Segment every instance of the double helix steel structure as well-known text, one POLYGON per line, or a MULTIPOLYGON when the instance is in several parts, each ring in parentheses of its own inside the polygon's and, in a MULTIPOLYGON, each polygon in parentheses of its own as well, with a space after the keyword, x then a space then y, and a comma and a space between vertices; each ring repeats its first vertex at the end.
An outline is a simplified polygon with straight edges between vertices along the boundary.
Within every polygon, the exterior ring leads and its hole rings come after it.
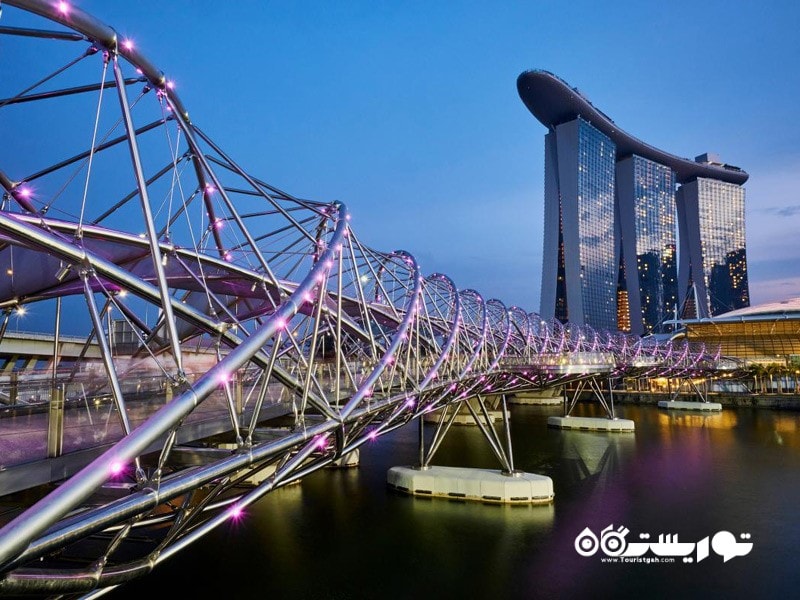
MULTIPOLYGON (((87 347, 99 348, 92 393, 108 397, 121 433, 115 443, 73 475, 3 523, 0 532, 0 593, 90 594, 142 575, 271 491, 340 459, 370 440, 437 409, 480 395, 496 395, 627 373, 679 375, 716 367, 719 357, 697 348, 560 325, 472 290, 461 290, 444 274, 424 275, 411 252, 382 252, 365 245, 353 231, 347 206, 298 198, 247 172, 192 121, 168 78, 115 30, 63 0, 3 0, 0 21, 0 298, 2 337, 11 319, 25 311, 51 320, 57 343, 61 331, 83 329, 87 347), (193 414, 212 401, 225 409, 231 449, 197 466, 180 465, 171 459, 193 414), (160 380, 162 399, 141 420, 131 418, 134 402, 125 382, 142 371, 160 380), (265 435, 258 426, 274 407, 294 422, 281 433, 265 435), (146 554, 132 552, 125 541, 141 530, 156 531, 146 554), (126 493, 111 498, 101 493, 110 482, 127 482, 126 493), (260 472, 265 475, 253 486, 240 485, 260 472), (125 348, 112 333, 126 334, 125 348)), ((87 378, 86 360, 61 368, 54 357, 51 403, 69 401, 68 386, 87 378)))

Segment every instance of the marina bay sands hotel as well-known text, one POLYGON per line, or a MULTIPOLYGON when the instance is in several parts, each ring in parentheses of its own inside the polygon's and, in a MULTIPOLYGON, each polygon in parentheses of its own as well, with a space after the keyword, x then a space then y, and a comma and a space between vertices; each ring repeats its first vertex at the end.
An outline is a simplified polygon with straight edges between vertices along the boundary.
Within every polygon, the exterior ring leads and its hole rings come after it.
POLYGON ((714 154, 702 154, 693 161, 664 152, 627 134, 576 90, 555 75, 545 71, 527 71, 518 76, 518 93, 529 111, 549 130, 545 137, 544 257, 540 315, 544 318, 637 334, 666 332, 665 322, 675 318, 704 318, 749 306, 749 297, 745 243, 744 208, 746 171, 721 162, 714 154))

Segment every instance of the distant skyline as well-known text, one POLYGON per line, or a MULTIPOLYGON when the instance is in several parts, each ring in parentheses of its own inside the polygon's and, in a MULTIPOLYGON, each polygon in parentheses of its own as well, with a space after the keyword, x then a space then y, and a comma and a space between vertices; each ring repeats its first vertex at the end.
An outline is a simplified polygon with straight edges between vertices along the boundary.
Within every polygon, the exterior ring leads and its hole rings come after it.
POLYGON ((547 69, 577 88, 627 132, 669 152, 690 158, 708 151, 751 174, 746 189, 747 246, 752 304, 800 296, 800 247, 796 233, 800 219, 800 123, 792 117, 799 94, 800 6, 790 1, 752 4, 674 2, 670 4, 621 2, 608 7, 590 2, 443 3, 323 2, 272 3, 249 0, 232 3, 180 0, 124 3, 78 0, 72 2, 134 40, 141 52, 173 79, 193 121, 249 171, 296 196, 345 202, 353 213, 353 224, 362 241, 381 250, 405 249, 417 256, 425 273, 446 272, 460 289, 474 288, 486 297, 538 311, 541 276, 545 131, 520 101, 514 84, 522 70, 547 69))

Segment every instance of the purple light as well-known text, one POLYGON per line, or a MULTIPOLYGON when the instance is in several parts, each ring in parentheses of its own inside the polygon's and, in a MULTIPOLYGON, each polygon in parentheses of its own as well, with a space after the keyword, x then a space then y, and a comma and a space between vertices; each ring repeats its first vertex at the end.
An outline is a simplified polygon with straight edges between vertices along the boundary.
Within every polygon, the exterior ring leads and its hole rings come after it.
POLYGON ((214 222, 214 227, 216 230, 220 230, 224 227, 225 223, 224 220, 220 219, 216 219, 214 222))
POLYGON ((121 474, 124 470, 124 464, 118 461, 111 462, 109 469, 111 476, 117 476, 121 474))
POLYGON ((284 330, 287 326, 287 321, 284 319, 278 319, 276 323, 276 327, 280 330, 284 330))
POLYGON ((205 187, 206 192, 209 193, 213 193, 217 190, 216 189, 212 184, 208 183, 207 183, 205 187))
POLYGON ((61 14, 66 15, 70 12, 70 6, 67 2, 62 0, 62 1, 58 2, 57 7, 58 10, 61 14))
POLYGON ((228 251, 224 253, 223 258, 226 262, 232 262, 233 258, 233 256, 231 252, 228 251))
POLYGON ((32 190, 28 187, 21 187, 20 189, 19 187, 18 195, 23 198, 26 199, 30 198, 32 194, 32 190))
POLYGON ((123 40, 122 45, 127 51, 132 51, 134 47, 134 42, 130 39, 127 39, 123 40))
POLYGON ((304 302, 311 303, 313 300, 311 293, 307 292, 305 294, 304 292, 303 298, 304 302))
POLYGON ((404 404, 406 408, 413 408, 415 405, 415 401, 413 398, 409 398, 404 404))
POLYGON ((378 438, 378 434, 376 430, 372 430, 368 435, 368 439, 372 441, 373 441, 378 438))
POLYGON ((243 509, 240 505, 236 505, 231 508, 228 515, 231 520, 237 521, 241 519, 243 515, 243 509))
POLYGON ((230 380, 230 374, 226 372, 221 372, 218 378, 220 382, 220 383, 225 384, 229 382, 230 380))
POLYGON ((334 263, 333 264, 333 260, 327 260, 325 263, 325 267, 328 269, 332 268, 334 263))
POLYGON ((174 81, 170 80, 169 79, 166 83, 166 87, 171 90, 175 89, 175 85, 174 81))
POLYGON ((319 449, 326 449, 328 445, 328 441, 327 436, 320 436, 315 442, 315 446, 319 449))

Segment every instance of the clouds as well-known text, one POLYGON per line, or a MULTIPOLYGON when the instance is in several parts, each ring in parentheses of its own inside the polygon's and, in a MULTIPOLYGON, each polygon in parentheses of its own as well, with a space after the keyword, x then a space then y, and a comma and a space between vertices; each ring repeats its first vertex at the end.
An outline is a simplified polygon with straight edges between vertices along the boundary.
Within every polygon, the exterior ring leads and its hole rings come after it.
POLYGON ((766 208, 765 212, 769 214, 773 214, 780 217, 791 217, 800 214, 800 204, 791 205, 780 207, 774 207, 766 208))

